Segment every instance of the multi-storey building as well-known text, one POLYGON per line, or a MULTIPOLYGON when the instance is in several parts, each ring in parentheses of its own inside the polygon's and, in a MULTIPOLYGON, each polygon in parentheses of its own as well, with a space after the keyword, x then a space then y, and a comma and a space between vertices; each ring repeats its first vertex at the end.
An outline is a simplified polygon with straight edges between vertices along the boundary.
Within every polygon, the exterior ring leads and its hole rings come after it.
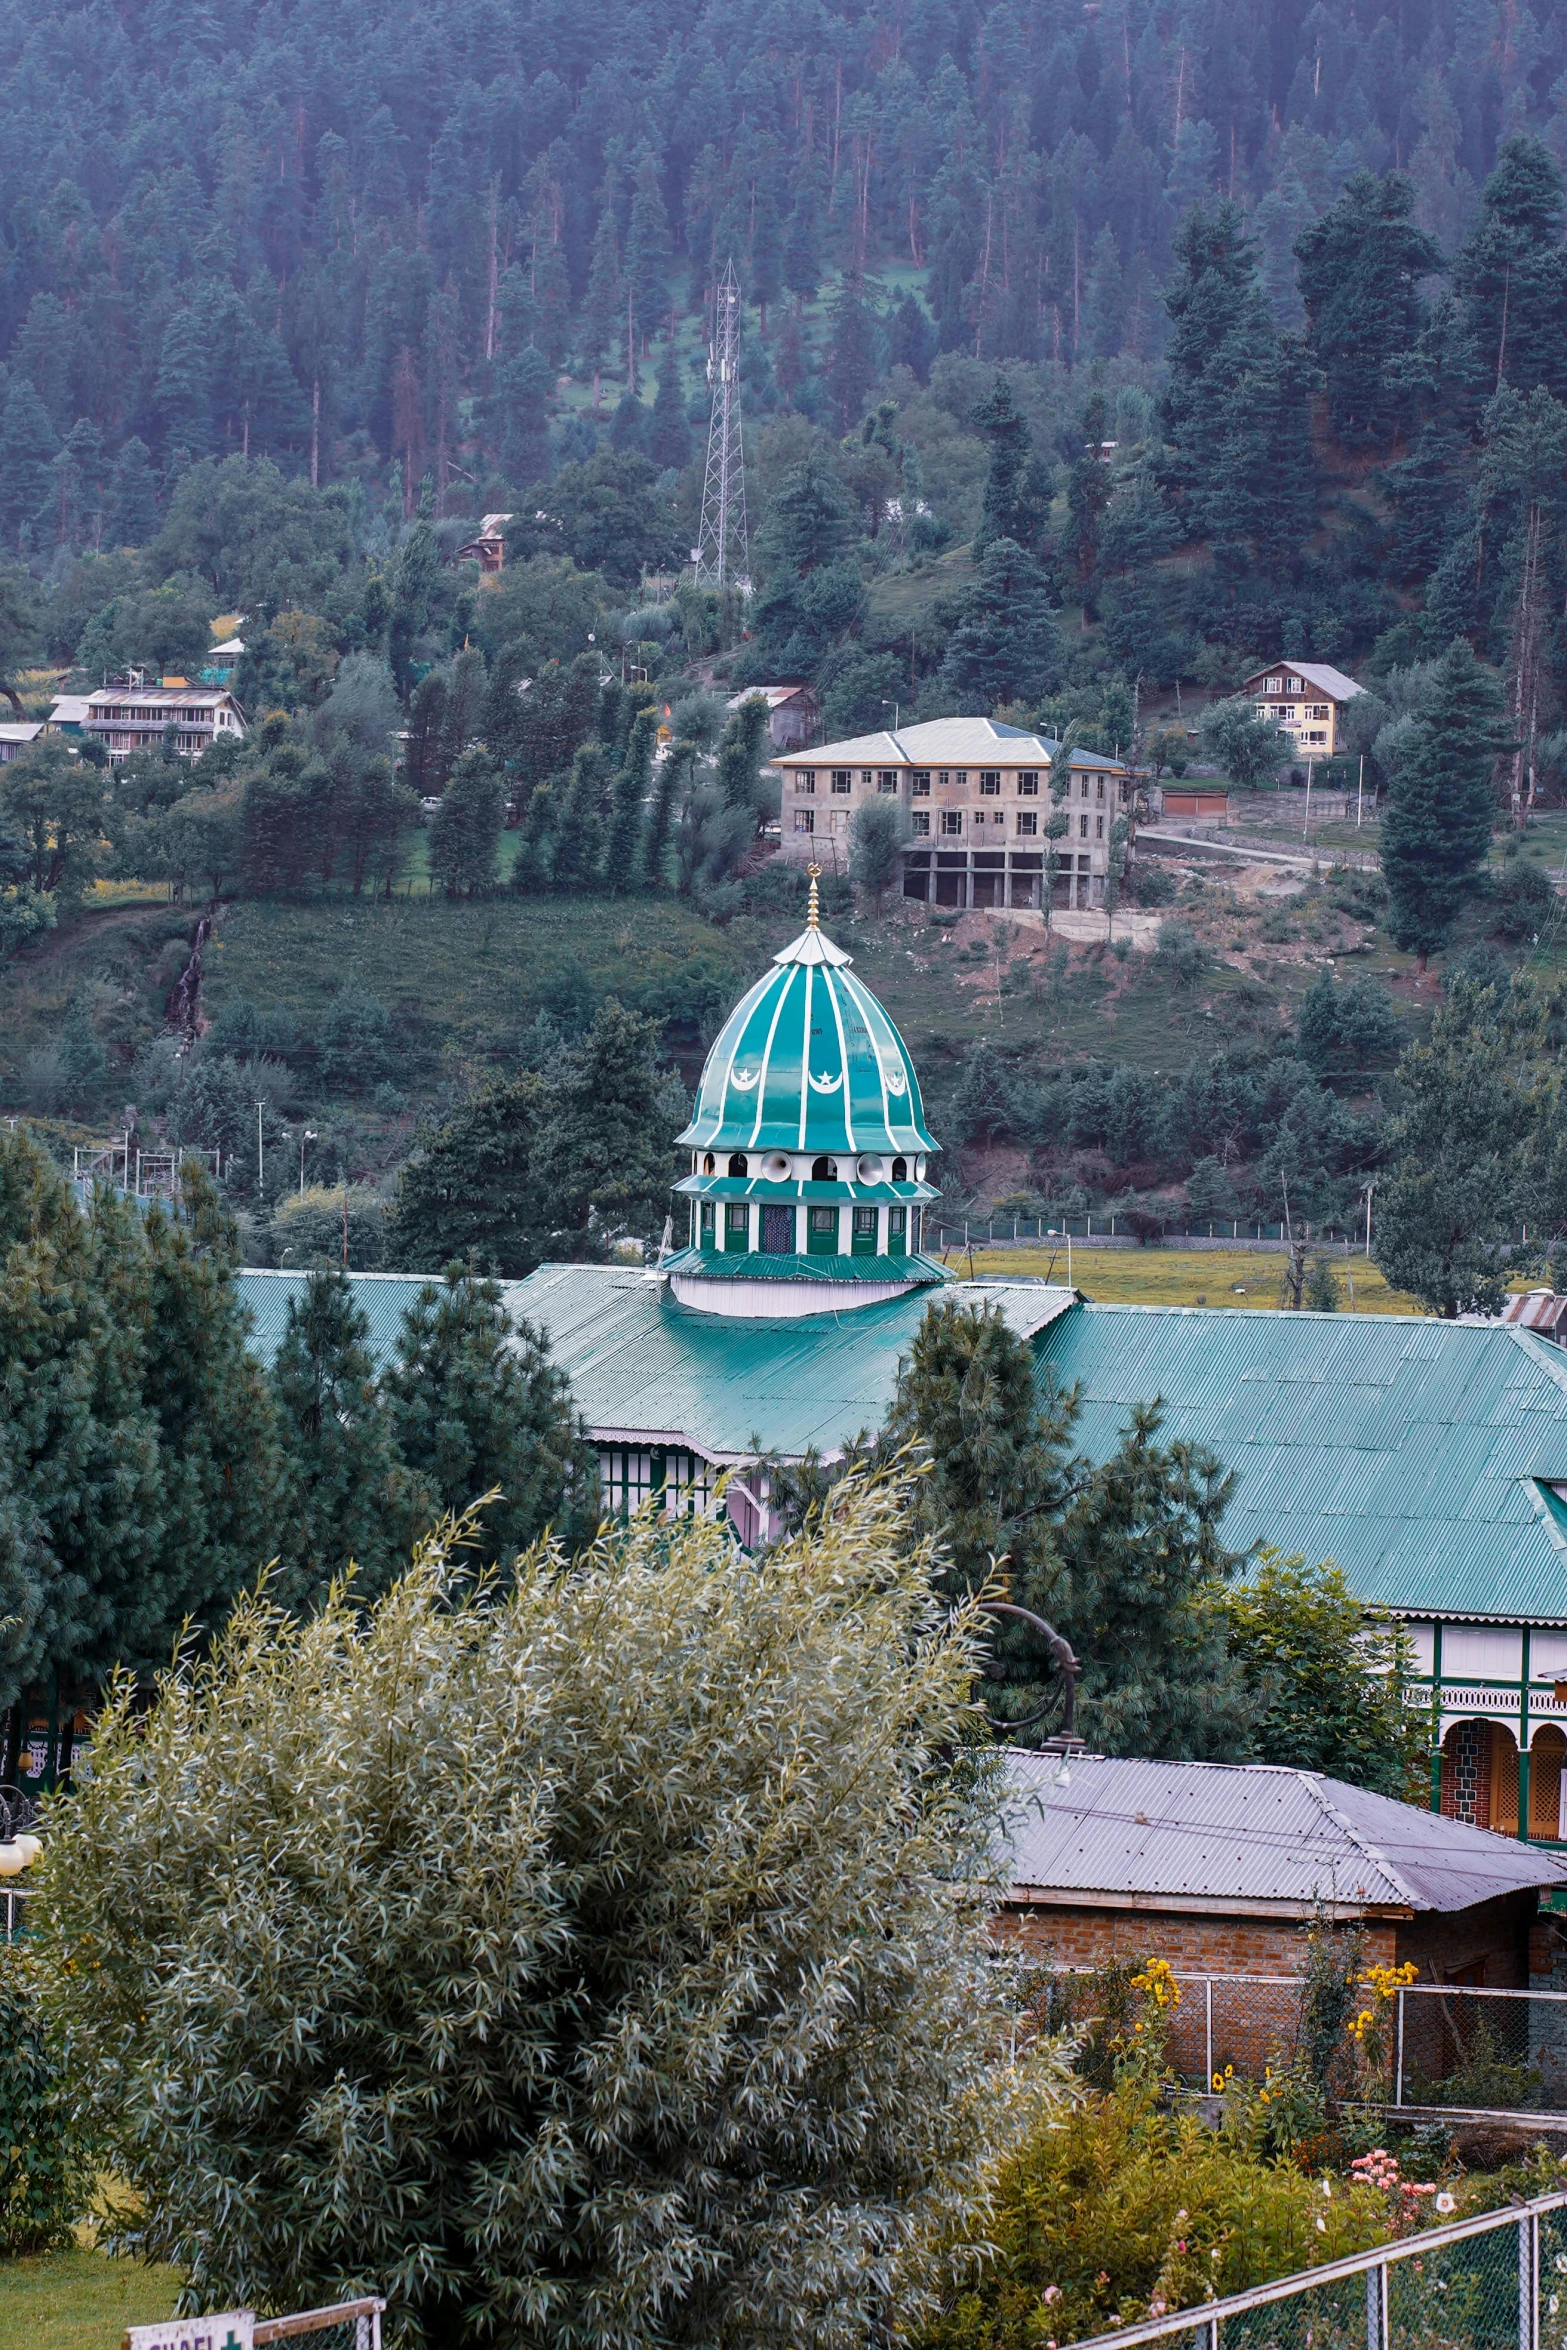
MULTIPOLYGON (((157 750, 172 729, 175 752, 182 758, 197 759, 220 734, 243 737, 247 727, 242 709, 229 689, 167 680, 155 685, 131 682, 110 684, 87 696, 79 730, 104 742, 111 764, 117 764, 138 750, 157 750)), ((66 722, 63 714, 56 721, 63 727, 66 722)))
POLYGON ((1344 673, 1324 664, 1277 662, 1248 676, 1239 691, 1257 703, 1259 714, 1273 719, 1294 742, 1302 758, 1311 761, 1334 757, 1340 748, 1341 717, 1345 705, 1364 690, 1344 673))
POLYGON ((878 794, 896 798, 906 817, 903 894, 940 906, 1042 908, 1048 852, 1054 847, 1054 903, 1064 908, 1102 905, 1117 819, 1129 815, 1131 773, 1122 761, 1084 750, 1073 751, 1059 812, 1066 818, 1066 832, 1053 840, 1046 829, 1058 806, 1051 787, 1059 745, 1050 739, 985 718, 949 718, 898 728, 772 759, 782 787, 781 832, 783 853, 801 862, 846 865, 855 810, 878 794))

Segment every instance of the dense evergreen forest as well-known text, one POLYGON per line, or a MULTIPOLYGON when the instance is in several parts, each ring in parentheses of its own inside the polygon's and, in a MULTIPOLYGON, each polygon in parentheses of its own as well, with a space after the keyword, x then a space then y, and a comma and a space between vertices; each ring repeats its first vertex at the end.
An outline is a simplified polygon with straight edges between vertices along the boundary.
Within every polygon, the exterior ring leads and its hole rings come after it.
MULTIPOLYGON (((280 6, 227 14, 178 1, 156 9, 7 8, 8 103, 0 133, 0 531, 40 595, 26 626, 15 574, 3 599, 5 644, 92 672, 190 657, 192 615, 296 613, 282 670, 243 680, 266 701, 320 698, 336 655, 386 643, 405 690, 413 658, 462 641, 471 613, 396 572, 399 548, 422 509, 446 555, 485 507, 521 507, 512 554, 567 559, 622 604, 689 553, 698 491, 702 321, 714 275, 733 256, 748 296, 744 369, 761 599, 744 665, 815 670, 846 725, 876 714, 897 678, 973 707, 1036 698, 1097 667, 1221 686, 1256 651, 1406 664, 1465 630, 1489 658, 1551 667, 1560 587, 1567 303, 1560 155, 1567 10, 1488 7, 1054 5, 603 9, 280 6), (887 578, 973 544, 928 594, 890 593, 887 578), (995 657, 996 612, 1037 622, 1027 659, 995 657), (1059 643, 1047 606, 1082 620, 1091 643, 1059 643)), ((528 657, 581 650, 593 612, 579 595, 528 657)))

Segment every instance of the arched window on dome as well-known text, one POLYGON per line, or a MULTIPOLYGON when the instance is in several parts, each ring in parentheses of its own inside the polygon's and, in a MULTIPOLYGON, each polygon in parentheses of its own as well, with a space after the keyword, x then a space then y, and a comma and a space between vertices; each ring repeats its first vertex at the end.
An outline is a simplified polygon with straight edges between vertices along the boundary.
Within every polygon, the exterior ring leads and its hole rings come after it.
POLYGON ((728 1173, 732 1177, 745 1177, 748 1173, 748 1160, 746 1155, 742 1153, 735 1153, 730 1156, 728 1173))
POLYGON ((812 1166, 812 1181, 827 1181, 833 1179, 835 1171, 833 1162, 830 1157, 824 1156, 814 1159, 812 1166))
POLYGON ((906 1159, 902 1157, 895 1157, 892 1162, 891 1181, 900 1182, 906 1181, 908 1172, 906 1159))
POLYGON ((716 1163, 714 1153, 708 1152, 703 1159, 702 1172, 709 1175, 715 1172, 716 1163))

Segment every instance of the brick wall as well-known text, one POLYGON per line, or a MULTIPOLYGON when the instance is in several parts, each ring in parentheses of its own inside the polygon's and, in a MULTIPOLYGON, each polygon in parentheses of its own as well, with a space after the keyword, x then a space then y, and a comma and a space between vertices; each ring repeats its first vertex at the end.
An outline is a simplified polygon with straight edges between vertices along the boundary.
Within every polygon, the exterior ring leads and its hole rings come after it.
MULTIPOLYGON (((997 1922, 998 1938, 1064 1970, 1099 1967, 1113 1961, 1165 1959, 1179 1976, 1256 1976, 1293 1979, 1293 1983, 1214 1983, 1210 1996, 1201 1984, 1190 1982, 1169 2021, 1168 2057, 1179 2074, 1194 2083, 1232 2063, 1238 2073, 1256 2077, 1266 2065, 1286 2062, 1299 2032, 1299 1992, 1294 1987, 1305 1971, 1309 1921, 1018 1903, 1003 1910, 997 1922)), ((1527 1987, 1533 1943, 1544 1944, 1535 1921, 1535 1894, 1525 1891, 1456 1912, 1362 1922, 1367 1964, 1416 1963, 1419 1981, 1465 1982, 1492 1988, 1527 1987)), ((1410 2015, 1410 2061, 1435 2075, 1444 2067, 1443 2049, 1423 2039, 1441 2030, 1438 2006, 1422 2002, 1410 2015)))

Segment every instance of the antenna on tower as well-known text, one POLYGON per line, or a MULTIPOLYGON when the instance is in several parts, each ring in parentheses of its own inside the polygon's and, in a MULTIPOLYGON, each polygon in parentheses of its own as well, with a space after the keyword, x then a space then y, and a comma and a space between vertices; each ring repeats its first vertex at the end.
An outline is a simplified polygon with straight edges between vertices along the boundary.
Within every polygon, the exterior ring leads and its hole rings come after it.
POLYGON ((743 460, 739 368, 742 296, 731 258, 714 292, 714 318, 707 373, 713 392, 699 540, 693 554, 697 585, 717 589, 734 588, 748 595, 750 586, 743 460))

